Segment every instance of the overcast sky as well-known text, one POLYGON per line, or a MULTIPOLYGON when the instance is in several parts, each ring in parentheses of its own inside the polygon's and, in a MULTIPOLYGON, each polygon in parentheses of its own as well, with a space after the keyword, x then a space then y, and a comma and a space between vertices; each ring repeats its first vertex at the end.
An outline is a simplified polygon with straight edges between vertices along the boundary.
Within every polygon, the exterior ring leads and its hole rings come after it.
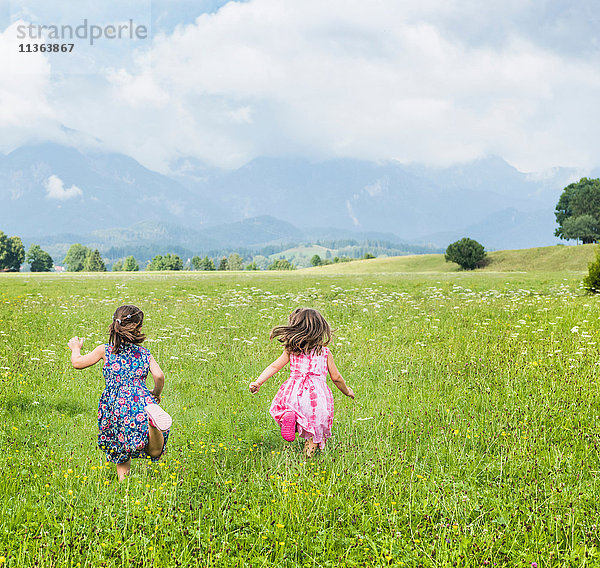
POLYGON ((539 171, 555 166, 600 167, 600 9, 596 1, 510 0, 494 3, 484 0, 251 0, 243 2, 181 0, 84 1, 0 1, 0 131, 0 151, 7 152, 26 142, 46 140, 99 145, 132 156, 148 167, 166 172, 183 156, 221 167, 236 167, 258 156, 302 156, 317 160, 340 157, 447 165, 491 154, 499 155, 523 171, 539 171), (86 18, 89 24, 105 25, 133 20, 150 28, 149 38, 137 41, 100 39, 93 47, 78 39, 72 54, 18 54, 18 45, 27 41, 16 36, 19 24, 80 24, 86 18))

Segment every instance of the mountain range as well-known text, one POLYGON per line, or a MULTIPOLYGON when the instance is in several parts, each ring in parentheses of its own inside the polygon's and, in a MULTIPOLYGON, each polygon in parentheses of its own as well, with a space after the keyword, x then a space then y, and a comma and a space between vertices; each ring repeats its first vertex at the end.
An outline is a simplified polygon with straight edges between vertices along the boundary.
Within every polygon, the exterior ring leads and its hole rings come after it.
MULTIPOLYGON (((54 143, 26 145, 0 157, 0 230, 43 245, 81 241, 83 236, 103 247, 155 243, 197 252, 226 247, 250 247, 288 240, 296 242, 328 238, 378 239, 398 243, 427 244, 443 248, 451 241, 466 235, 479 240, 488 250, 555 244, 553 209, 564 186, 584 174, 570 168, 557 168, 542 175, 523 174, 496 155, 449 168, 434 168, 421 165, 341 159, 317 161, 300 158, 258 158, 233 171, 211 168, 191 158, 177 160, 168 176, 147 168, 128 156, 94 149, 79 149, 54 143), (147 238, 140 240, 140 226, 147 238)), ((600 169, 587 174, 596 177, 600 169)))

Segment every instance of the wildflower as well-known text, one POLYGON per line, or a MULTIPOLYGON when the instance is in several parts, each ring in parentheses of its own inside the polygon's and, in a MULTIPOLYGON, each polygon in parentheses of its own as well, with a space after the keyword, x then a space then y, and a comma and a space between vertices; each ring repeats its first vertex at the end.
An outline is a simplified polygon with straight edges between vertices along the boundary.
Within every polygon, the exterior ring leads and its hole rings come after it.
POLYGON ((284 528, 284 525, 280 523, 277 523, 276 526, 278 528, 284 528))

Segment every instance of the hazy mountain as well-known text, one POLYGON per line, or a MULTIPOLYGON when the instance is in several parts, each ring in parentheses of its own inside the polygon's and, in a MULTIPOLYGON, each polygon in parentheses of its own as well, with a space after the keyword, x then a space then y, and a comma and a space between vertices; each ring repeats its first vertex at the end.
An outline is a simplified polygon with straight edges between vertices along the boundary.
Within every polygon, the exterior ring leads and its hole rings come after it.
MULTIPOLYGON (((562 188, 577 176, 573 170, 559 169, 537 176, 520 172, 498 157, 489 157, 469 164, 443 169, 389 162, 379 163, 345 159, 316 163, 303 159, 275 158, 260 158, 236 170, 218 173, 186 183, 187 187, 209 188, 220 196, 222 204, 235 216, 269 214, 304 228, 328 226, 348 230, 389 232, 404 240, 426 240, 431 234, 460 232, 492 216, 509 209, 548 218, 552 212, 562 188)), ((523 248, 542 239, 543 244, 554 244, 553 229, 542 234, 536 233, 540 226, 523 222, 510 240, 523 248)), ((484 232, 484 237, 501 243, 502 233, 484 232)))
POLYGON ((89 235, 98 230, 98 243, 112 242, 115 247, 140 243, 194 250, 199 247, 247 246, 284 239, 315 238, 346 238, 333 235, 367 235, 375 232, 384 239, 397 242, 432 242, 445 247, 452 235, 475 235, 489 248, 521 247, 555 243, 552 211, 563 187, 582 173, 560 168, 541 174, 523 174, 497 156, 447 168, 432 168, 419 165, 342 159, 317 162, 299 158, 259 158, 233 171, 213 169, 194 159, 182 158, 173 164, 175 174, 169 177, 145 168, 131 158, 120 154, 81 150, 49 143, 22 147, 0 158, 0 231, 31 237, 68 233, 89 235), (106 229, 112 227, 131 227, 127 231, 106 229))
POLYGON ((84 153, 75 149, 51 143, 21 147, 0 160, 0 225, 5 232, 24 235, 44 235, 63 232, 66 228, 70 232, 77 233, 114 226, 127 226, 143 220, 166 221, 185 225, 205 223, 210 217, 203 206, 203 199, 174 180, 145 168, 131 158, 118 154, 92 152, 84 153))
POLYGON ((111 228, 78 235, 73 233, 45 236, 27 236, 23 238, 26 248, 35 242, 51 254, 57 263, 61 262, 73 242, 99 249, 105 259, 114 260, 133 254, 141 262, 148 260, 157 254, 176 253, 186 259, 195 255, 223 256, 236 251, 249 256, 258 253, 272 254, 300 244, 308 244, 316 242, 337 242, 337 247, 349 246, 350 241, 380 251, 393 250, 395 254, 432 251, 430 247, 402 243, 397 236, 373 232, 363 233, 339 229, 334 231, 314 229, 307 233, 287 222, 268 216, 262 216, 197 230, 182 227, 177 225, 145 221, 126 228, 111 228))
POLYGON ((467 236, 480 242, 489 250, 523 248, 523 235, 529 235, 527 247, 545 246, 560 241, 552 238, 556 225, 554 214, 551 210, 520 212, 513 208, 509 208, 490 215, 478 222, 457 230, 432 233, 423 237, 420 242, 432 244, 439 247, 444 248, 450 243, 467 236))

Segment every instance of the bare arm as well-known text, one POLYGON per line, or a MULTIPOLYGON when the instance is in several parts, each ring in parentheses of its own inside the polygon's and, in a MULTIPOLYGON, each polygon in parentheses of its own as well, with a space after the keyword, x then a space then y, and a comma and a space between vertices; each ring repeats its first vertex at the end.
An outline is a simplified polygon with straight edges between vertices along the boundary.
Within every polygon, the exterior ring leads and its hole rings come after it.
POLYGON ((158 364, 155 360, 153 356, 150 356, 150 372, 153 378, 154 382, 154 389, 150 392, 159 404, 161 400, 161 394, 164 387, 165 377, 164 373, 158 364))
POLYGON ((331 352, 329 351, 327 361, 328 371, 331 378, 335 385, 342 393, 351 398, 354 399, 354 393, 352 389, 347 386, 342 376, 336 366, 331 352))
POLYGON ((83 369, 92 366, 101 360, 105 360, 105 352, 104 345, 99 346, 89 353, 85 355, 81 355, 81 350, 83 343, 83 338, 73 337, 68 341, 68 346, 71 350, 71 362, 74 368, 79 369, 83 369))
POLYGON ((251 382, 249 387, 251 392, 254 393, 258 392, 260 386, 285 366, 289 363, 289 354, 285 350, 280 357, 264 369, 264 370, 257 379, 256 381, 251 382))

